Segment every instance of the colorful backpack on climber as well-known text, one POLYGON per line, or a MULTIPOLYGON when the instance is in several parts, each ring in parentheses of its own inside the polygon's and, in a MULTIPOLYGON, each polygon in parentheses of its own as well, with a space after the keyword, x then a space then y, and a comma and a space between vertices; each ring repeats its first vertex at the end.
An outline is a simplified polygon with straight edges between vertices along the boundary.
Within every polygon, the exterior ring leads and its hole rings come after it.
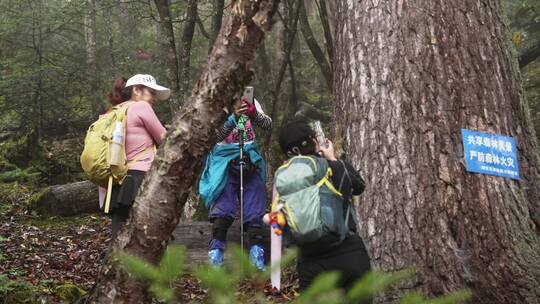
POLYGON ((281 210, 285 215, 286 220, 291 230, 294 241, 300 244, 306 244, 316 242, 322 245, 335 245, 344 240, 348 230, 348 224, 350 209, 348 208, 345 215, 343 205, 344 201, 342 195, 333 185, 330 179, 332 172, 325 158, 311 156, 295 156, 276 171, 274 182, 277 194, 272 205, 272 211, 281 210))
POLYGON ((95 122, 90 126, 85 137, 84 148, 80 158, 82 168, 89 180, 98 185, 107 188, 107 194, 105 204, 105 214, 109 212, 110 197, 113 184, 121 184, 127 174, 128 166, 126 159, 125 145, 126 113, 131 102, 127 102, 122 104, 115 106, 107 113, 103 115, 95 122))

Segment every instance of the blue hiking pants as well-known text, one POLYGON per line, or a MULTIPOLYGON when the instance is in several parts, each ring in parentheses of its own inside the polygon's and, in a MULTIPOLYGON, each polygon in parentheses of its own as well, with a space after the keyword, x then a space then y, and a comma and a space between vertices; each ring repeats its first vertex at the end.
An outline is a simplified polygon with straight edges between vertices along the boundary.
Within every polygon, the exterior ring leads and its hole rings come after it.
MULTIPOLYGON (((226 185, 223 191, 209 210, 209 218, 213 225, 213 234, 210 243, 210 250, 218 248, 225 249, 226 243, 226 233, 233 220, 239 215, 237 211, 237 204, 240 198, 240 175, 231 172, 226 185)), ((262 243, 262 217, 265 213, 266 207, 265 203, 266 199, 266 187, 258 172, 243 175, 244 186, 243 201, 243 222, 245 231, 247 231, 251 246, 262 243)))

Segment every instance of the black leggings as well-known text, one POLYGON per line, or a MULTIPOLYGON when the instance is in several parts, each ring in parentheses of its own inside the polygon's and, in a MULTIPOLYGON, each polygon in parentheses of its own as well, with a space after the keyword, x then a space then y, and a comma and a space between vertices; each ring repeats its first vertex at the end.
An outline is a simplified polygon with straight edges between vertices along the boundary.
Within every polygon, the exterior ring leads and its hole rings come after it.
POLYGON ((132 207, 133 206, 129 206, 120 204, 111 212, 112 219, 112 223, 111 228, 112 239, 115 239, 118 234, 120 230, 127 220, 129 216, 129 213, 132 207))
MULTIPOLYGON (((369 257, 364 247, 363 246, 350 251, 339 253, 335 255, 328 255, 318 258, 314 258, 302 259, 298 262, 297 267, 299 278, 299 286, 300 290, 304 290, 308 288, 319 274, 329 271, 336 271, 340 273, 339 287, 347 290, 353 286, 361 277, 371 270, 369 257)), ((362 303, 371 303, 371 300, 367 301, 362 303)))
POLYGON ((117 185, 113 186, 111 196, 111 206, 112 227, 111 232, 113 240, 117 236, 123 224, 127 221, 129 214, 136 197, 139 188, 145 175, 145 171, 135 170, 128 170, 127 175, 121 185, 117 185))

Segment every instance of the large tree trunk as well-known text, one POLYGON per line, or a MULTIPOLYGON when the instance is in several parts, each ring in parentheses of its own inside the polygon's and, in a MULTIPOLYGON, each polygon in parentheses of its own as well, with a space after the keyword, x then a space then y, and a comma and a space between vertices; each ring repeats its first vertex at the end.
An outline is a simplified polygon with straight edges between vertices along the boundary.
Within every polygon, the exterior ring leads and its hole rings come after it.
MULTIPOLYGON (((272 17, 277 7, 278 1, 262 0, 257 2, 249 1, 233 1, 231 5, 231 15, 226 26, 222 28, 208 62, 193 91, 190 103, 174 117, 171 129, 167 135, 165 142, 159 150, 154 164, 145 177, 129 219, 114 245, 114 251, 124 250, 142 257, 152 262, 158 261, 172 232, 176 226, 185 202, 200 171, 202 157, 206 154, 215 143, 216 132, 226 119, 225 107, 232 108, 232 104, 240 97, 244 87, 250 80, 252 76, 249 66, 254 53, 270 26, 272 17)), ((108 259, 101 271, 93 293, 90 298, 91 303, 148 303, 149 299, 144 283, 134 279, 118 268, 113 259, 108 259)))
MULTIPOLYGON (((538 212, 540 197, 537 148, 522 90, 520 86, 517 65, 510 52, 499 1, 477 0, 431 1, 379 1, 377 5, 370 1, 342 1, 338 2, 337 14, 335 76, 334 85, 337 104, 335 114, 336 134, 341 134, 346 154, 362 172, 368 184, 358 211, 361 229, 375 267, 385 270, 397 270, 416 265, 418 277, 400 290, 413 289, 435 295, 463 288, 473 288, 475 303, 540 303, 540 240, 532 219, 538 212), (469 173, 465 171, 461 128, 514 136, 517 142, 521 181, 487 175, 469 173)), ((398 291, 390 291, 378 300, 385 303, 395 301, 398 291)))
MULTIPOLYGON (((164 58, 163 62, 166 68, 167 79, 173 92, 179 92, 180 88, 179 71, 179 65, 178 61, 173 27, 170 10, 169 0, 154 0, 160 17, 159 24, 159 34, 167 39, 158 39, 162 52, 164 58)), ((180 107, 181 103, 177 95, 172 94, 170 101, 170 108, 174 114, 180 107)))

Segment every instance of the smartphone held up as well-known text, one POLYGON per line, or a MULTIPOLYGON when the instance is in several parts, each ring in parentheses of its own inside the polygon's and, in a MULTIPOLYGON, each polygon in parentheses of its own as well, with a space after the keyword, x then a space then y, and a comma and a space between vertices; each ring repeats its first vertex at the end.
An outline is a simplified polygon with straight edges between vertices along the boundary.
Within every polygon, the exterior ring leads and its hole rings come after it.
POLYGON ((249 104, 253 104, 254 94, 253 96, 254 88, 253 86, 246 86, 244 90, 243 97, 249 104))
POLYGON ((317 140, 320 146, 326 148, 328 147, 327 141, 323 130, 322 127, 321 122, 317 120, 317 121, 312 122, 311 125, 312 128, 315 133, 317 140))

